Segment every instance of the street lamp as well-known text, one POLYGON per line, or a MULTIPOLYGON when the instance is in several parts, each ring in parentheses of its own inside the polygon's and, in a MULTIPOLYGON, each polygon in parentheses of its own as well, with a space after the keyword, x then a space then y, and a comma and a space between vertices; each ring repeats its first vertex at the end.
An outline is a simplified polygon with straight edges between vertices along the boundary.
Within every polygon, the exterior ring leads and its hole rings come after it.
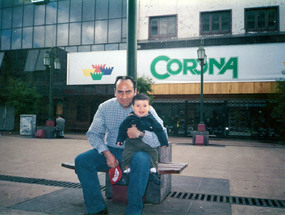
POLYGON ((200 61, 201 71, 201 86, 200 103, 200 120, 199 124, 203 125, 204 128, 203 113, 203 71, 204 65, 205 65, 207 60, 207 56, 205 52, 204 45, 203 47, 203 42, 202 40, 201 45, 197 51, 198 59, 200 61))
POLYGON ((52 91, 53 73, 53 71, 61 68, 61 64, 59 58, 54 58, 56 57, 54 53, 54 49, 52 47, 49 52, 48 50, 44 55, 43 58, 43 63, 46 68, 48 68, 49 66, 50 72, 50 79, 49 96, 49 116, 48 121, 53 121, 53 108, 52 91))

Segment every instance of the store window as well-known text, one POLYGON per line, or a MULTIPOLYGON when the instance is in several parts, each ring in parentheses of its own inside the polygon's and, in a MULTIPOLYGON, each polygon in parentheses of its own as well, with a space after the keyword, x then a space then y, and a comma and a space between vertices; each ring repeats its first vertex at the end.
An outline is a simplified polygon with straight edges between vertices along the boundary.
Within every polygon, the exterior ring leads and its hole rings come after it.
POLYGON ((205 12, 201 12, 200 17, 200 33, 201 35, 210 34, 227 34, 231 33, 231 10, 226 10, 228 11, 223 11, 205 12))
POLYGON ((245 28, 246 32, 271 32, 278 31, 279 27, 279 21, 278 17, 279 17, 278 11, 278 7, 267 7, 265 8, 255 8, 245 9, 245 28))
POLYGON ((157 39, 170 38, 177 37, 177 27, 176 29, 177 23, 177 16, 175 15, 171 16, 155 17, 150 17, 150 27, 149 31, 150 33, 149 38, 152 39, 157 39))
POLYGON ((90 114, 86 111, 87 103, 88 102, 82 101, 80 102, 79 103, 77 107, 77 121, 82 122, 88 121, 89 115, 90 114))

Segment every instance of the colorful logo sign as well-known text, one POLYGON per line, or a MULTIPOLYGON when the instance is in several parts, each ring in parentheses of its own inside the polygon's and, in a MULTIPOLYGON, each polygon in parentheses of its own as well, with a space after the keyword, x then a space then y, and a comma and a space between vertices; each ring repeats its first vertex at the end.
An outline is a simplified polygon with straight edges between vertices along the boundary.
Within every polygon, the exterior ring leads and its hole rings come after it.
POLYGON ((115 67, 106 67, 106 64, 102 65, 92 65, 92 68, 82 69, 82 71, 85 77, 91 77, 93 81, 94 80, 101 80, 104 74, 105 75, 111 75, 114 68, 115 67))
MULTIPOLYGON (((166 56, 161 55, 155 58, 152 62, 150 68, 152 74, 155 78, 160 79, 166 79, 173 75, 177 75, 182 73, 184 75, 189 75, 187 74, 196 75, 200 75, 201 71, 199 70, 198 61, 197 59, 172 59, 166 56), (157 71, 156 68, 156 64, 161 63, 159 62, 164 62, 165 66, 165 70, 161 71, 157 71)), ((220 58, 220 61, 215 60, 217 59, 211 58, 209 59, 204 68, 203 72, 204 74, 207 70, 209 73, 209 75, 214 75, 214 69, 215 67, 219 70, 218 75, 222 75, 227 71, 233 72, 232 73, 232 79, 237 79, 238 77, 238 58, 236 57, 232 57, 227 61, 226 62, 225 58, 220 58)))

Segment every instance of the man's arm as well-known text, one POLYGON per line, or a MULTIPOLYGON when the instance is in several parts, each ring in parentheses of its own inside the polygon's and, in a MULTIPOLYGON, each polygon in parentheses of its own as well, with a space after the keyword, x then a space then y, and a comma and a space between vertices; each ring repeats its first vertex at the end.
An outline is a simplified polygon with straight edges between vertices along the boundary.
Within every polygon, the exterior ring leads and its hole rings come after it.
POLYGON ((100 105, 95 115, 94 116, 93 120, 86 134, 88 140, 92 147, 98 151, 99 153, 103 153, 101 152, 108 150, 108 148, 104 141, 104 139, 106 131, 106 126, 104 120, 103 109, 101 105, 100 105))

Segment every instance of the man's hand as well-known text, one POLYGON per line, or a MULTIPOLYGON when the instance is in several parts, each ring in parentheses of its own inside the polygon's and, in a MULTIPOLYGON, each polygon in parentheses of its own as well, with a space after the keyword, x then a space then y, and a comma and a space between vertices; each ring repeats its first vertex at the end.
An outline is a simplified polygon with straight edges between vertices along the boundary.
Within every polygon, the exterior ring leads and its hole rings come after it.
POLYGON ((111 168, 113 168, 117 167, 119 163, 115 156, 109 151, 104 151, 103 153, 105 157, 107 162, 107 166, 111 168))
POLYGON ((117 142, 117 146, 120 147, 123 145, 123 142, 117 142))
POLYGON ((141 132, 137 129, 136 125, 132 125, 132 127, 130 128, 128 128, 127 133, 128 137, 132 139, 137 138, 139 137, 140 133, 141 132))

